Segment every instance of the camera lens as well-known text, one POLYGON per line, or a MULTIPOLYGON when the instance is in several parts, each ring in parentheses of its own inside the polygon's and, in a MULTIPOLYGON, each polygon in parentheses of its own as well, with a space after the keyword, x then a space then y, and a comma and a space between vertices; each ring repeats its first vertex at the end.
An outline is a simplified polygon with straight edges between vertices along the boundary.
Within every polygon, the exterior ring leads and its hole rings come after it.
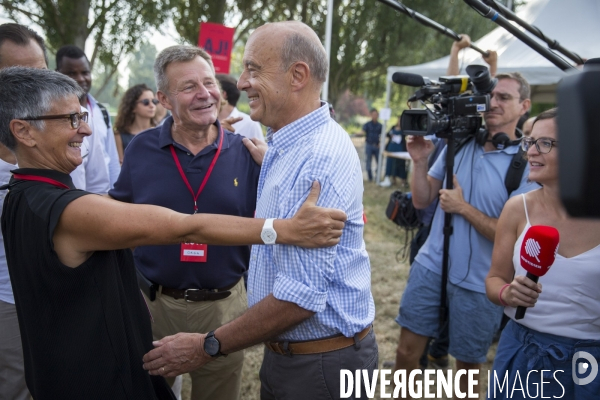
POLYGON ((466 67, 466 71, 474 85, 476 93, 491 93, 495 86, 498 80, 491 78, 488 68, 484 66, 480 65, 470 65, 466 67))

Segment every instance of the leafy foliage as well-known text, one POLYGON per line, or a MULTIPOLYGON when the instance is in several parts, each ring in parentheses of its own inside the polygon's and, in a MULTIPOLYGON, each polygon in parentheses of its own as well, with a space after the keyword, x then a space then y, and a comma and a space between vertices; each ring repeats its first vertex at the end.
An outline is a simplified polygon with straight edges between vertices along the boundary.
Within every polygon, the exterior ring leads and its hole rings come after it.
POLYGON ((131 55, 131 60, 128 65, 130 72, 129 76, 128 87, 143 83, 155 91, 156 91, 153 69, 154 62, 157 55, 157 50, 155 46, 144 41, 140 44, 140 49, 131 55))
POLYGON ((73 44, 84 49, 86 41, 91 37, 93 44, 93 53, 90 59, 92 67, 97 60, 110 70, 108 76, 112 76, 122 58, 135 50, 139 43, 143 33, 151 27, 158 27, 165 21, 169 5, 167 0, 0 0, 0 4, 12 18, 19 21, 28 20, 42 27, 45 31, 47 45, 52 52, 64 45, 73 44))

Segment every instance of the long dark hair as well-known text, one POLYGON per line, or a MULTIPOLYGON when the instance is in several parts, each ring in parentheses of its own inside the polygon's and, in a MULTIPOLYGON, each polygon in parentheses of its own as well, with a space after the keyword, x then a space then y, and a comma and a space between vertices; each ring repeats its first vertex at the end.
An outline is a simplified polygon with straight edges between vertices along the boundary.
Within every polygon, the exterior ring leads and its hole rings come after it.
MULTIPOLYGON (((147 85, 142 83, 134 86, 128 89, 123 96, 120 103, 114 127, 114 131, 118 133, 127 133, 129 128, 133 123, 135 119, 135 115, 133 111, 136 106, 139 99, 142 94, 147 91, 153 91, 147 85)), ((150 122, 152 126, 157 126, 153 118, 150 122)))

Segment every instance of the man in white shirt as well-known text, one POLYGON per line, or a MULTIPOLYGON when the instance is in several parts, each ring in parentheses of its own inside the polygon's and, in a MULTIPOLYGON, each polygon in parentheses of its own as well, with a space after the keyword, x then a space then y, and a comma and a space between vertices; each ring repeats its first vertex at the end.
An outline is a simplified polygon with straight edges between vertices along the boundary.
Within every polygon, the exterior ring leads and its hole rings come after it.
POLYGON ((89 119, 93 134, 84 139, 84 148, 88 139, 89 143, 89 152, 83 163, 85 170, 85 176, 80 177, 85 182, 85 186, 81 187, 76 176, 72 175, 75 186, 93 193, 107 193, 113 186, 120 172, 120 164, 114 137, 106 109, 102 109, 98 102, 89 94, 92 84, 91 68, 84 52, 78 47, 71 45, 61 47, 57 52, 56 57, 57 71, 69 76, 76 81, 86 94, 81 100, 81 105, 89 111, 89 119))
POLYGON ((238 110, 236 106, 240 96, 240 91, 237 87, 237 82, 231 75, 221 74, 217 74, 216 76, 220 83, 222 88, 222 96, 227 102, 221 109, 219 115, 219 120, 222 121, 229 118, 237 118, 241 116, 242 120, 231 125, 235 128, 235 132, 250 139, 255 138, 264 142, 263 132, 260 123, 252 120, 249 115, 238 110))

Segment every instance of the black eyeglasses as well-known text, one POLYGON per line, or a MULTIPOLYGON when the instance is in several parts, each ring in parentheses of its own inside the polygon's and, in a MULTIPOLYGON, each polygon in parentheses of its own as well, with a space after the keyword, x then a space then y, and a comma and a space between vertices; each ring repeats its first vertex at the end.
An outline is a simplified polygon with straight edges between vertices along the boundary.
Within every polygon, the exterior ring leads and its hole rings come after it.
POLYGON ((44 120, 65 119, 69 119, 72 129, 77 129, 81 126, 81 121, 88 122, 88 112, 82 112, 80 113, 75 113, 59 115, 52 115, 33 117, 21 118, 19 119, 26 120, 44 120))
POLYGON ((540 154, 545 154, 549 153, 554 146, 556 146, 557 140, 545 138, 534 139, 530 137, 526 137, 522 139, 521 144, 522 149, 526 152, 534 145, 540 154))
POLYGON ((139 101, 138 102, 138 103, 142 103, 145 106, 149 106, 149 105, 151 101, 154 105, 158 105, 159 104, 159 100, 155 99, 144 99, 139 101))

